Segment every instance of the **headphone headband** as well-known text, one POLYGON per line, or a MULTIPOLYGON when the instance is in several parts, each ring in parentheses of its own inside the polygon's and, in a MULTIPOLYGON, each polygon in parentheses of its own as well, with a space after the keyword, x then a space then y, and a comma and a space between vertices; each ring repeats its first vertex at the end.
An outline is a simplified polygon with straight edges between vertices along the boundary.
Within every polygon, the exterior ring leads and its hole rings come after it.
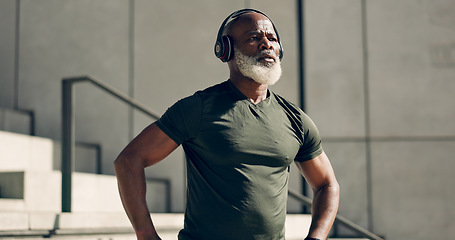
POLYGON ((224 29, 229 22, 246 13, 255 12, 263 15, 269 19, 274 29, 279 45, 279 58, 282 59, 283 55, 282 47, 279 35, 277 30, 272 20, 264 13, 258 10, 254 9, 247 8, 245 9, 237 10, 229 15, 222 23, 218 32, 216 41, 214 49, 215 54, 221 61, 226 62, 232 59, 233 54, 232 41, 229 36, 223 36, 224 29))

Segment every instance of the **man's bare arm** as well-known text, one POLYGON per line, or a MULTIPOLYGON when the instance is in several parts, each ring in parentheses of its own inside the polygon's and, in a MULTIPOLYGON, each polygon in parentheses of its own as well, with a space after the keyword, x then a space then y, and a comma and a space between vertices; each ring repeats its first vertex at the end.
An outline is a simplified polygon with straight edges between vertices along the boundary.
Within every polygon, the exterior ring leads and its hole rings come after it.
POLYGON ((141 133, 126 146, 117 158, 114 163, 120 195, 124 208, 132 224, 138 239, 148 239, 153 240, 160 239, 156 231, 152 222, 145 198, 146 194, 146 185, 144 169, 147 167, 155 164, 162 160, 179 146, 170 138, 154 123, 142 131, 141 133))
POLYGON ((313 190, 314 194, 314 197, 312 205, 312 221, 308 235, 308 237, 319 239, 326 239, 332 226, 337 213, 339 201, 339 186, 335 176, 334 171, 327 156, 324 152, 317 157, 311 160, 303 162, 295 162, 298 168, 313 190))

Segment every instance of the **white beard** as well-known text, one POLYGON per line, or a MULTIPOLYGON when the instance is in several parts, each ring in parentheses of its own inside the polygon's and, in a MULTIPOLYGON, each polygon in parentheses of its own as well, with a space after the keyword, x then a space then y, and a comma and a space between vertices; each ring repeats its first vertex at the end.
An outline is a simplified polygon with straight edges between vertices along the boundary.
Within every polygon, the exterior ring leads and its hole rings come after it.
POLYGON ((238 67, 240 72, 246 77, 250 78, 260 84, 273 85, 280 79, 282 72, 280 59, 275 55, 273 51, 269 50, 264 50, 255 56, 247 56, 234 46, 234 60, 238 67), (273 63, 263 63, 257 60, 264 54, 268 54, 274 56, 275 62, 273 63))

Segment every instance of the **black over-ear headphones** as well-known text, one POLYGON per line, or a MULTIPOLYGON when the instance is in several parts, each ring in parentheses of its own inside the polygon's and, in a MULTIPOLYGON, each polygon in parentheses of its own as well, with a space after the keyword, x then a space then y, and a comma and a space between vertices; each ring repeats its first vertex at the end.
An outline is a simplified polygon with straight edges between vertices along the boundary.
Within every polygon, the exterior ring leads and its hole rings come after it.
POLYGON ((215 54, 221 61, 226 62, 232 59, 233 55, 233 42, 229 36, 223 36, 224 29, 227 23, 245 13, 254 12, 259 13, 263 15, 269 19, 273 27, 276 34, 279 47, 279 57, 281 61, 283 54, 283 50, 278 32, 273 22, 267 15, 260 11, 253 9, 242 9, 237 11, 236 11, 229 15, 222 23, 218 32, 218 33, 214 49, 215 54))

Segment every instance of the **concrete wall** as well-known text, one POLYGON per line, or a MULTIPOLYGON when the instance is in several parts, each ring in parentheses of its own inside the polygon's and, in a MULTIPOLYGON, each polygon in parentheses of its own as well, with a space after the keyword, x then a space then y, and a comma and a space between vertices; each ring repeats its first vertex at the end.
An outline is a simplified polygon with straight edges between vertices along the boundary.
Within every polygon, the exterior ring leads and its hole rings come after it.
POLYGON ((455 196, 453 188, 455 163, 455 131, 453 121, 455 117, 454 98, 455 82, 455 1, 415 1, 306 1, 306 15, 307 87, 308 111, 318 125, 325 140, 325 148, 331 158, 342 188, 340 214, 391 239, 416 239, 453 238, 455 209, 452 200, 455 196))
MULTIPOLYGON (((304 1, 306 109, 318 126, 324 139, 324 147, 332 161, 342 188, 340 212, 346 217, 391 239, 406 239, 447 238, 453 234, 455 209, 449 202, 455 194, 449 184, 455 180, 453 175, 455 132, 453 103, 455 86, 455 3, 449 0, 361 1, 310 1, 304 1)), ((0 107, 35 111, 35 132, 39 136, 60 140, 60 80, 64 77, 78 75, 92 75, 138 100, 161 114, 177 100, 207 86, 226 80, 228 76, 227 66, 213 56, 213 46, 219 25, 228 14, 239 8, 252 7, 265 11, 277 25, 284 46, 283 79, 272 89, 294 102, 298 103, 298 54, 296 1, 246 0, 196 0, 184 5, 181 1, 116 0, 102 1, 78 0, 1 0, 0 9, 0 107)), ((103 151, 102 169, 105 174, 113 174, 112 161, 129 140, 153 120, 131 109, 92 86, 81 84, 76 87, 76 139, 80 142, 101 144, 103 151)), ((184 211, 184 167, 183 152, 179 149, 166 160, 147 170, 147 176, 171 178, 173 196, 172 211, 184 211)), ((292 170, 291 187, 302 187, 296 168, 292 170)), ((289 211, 299 211, 299 205, 290 200, 289 211)), ((340 228, 340 232, 351 233, 340 228)))

